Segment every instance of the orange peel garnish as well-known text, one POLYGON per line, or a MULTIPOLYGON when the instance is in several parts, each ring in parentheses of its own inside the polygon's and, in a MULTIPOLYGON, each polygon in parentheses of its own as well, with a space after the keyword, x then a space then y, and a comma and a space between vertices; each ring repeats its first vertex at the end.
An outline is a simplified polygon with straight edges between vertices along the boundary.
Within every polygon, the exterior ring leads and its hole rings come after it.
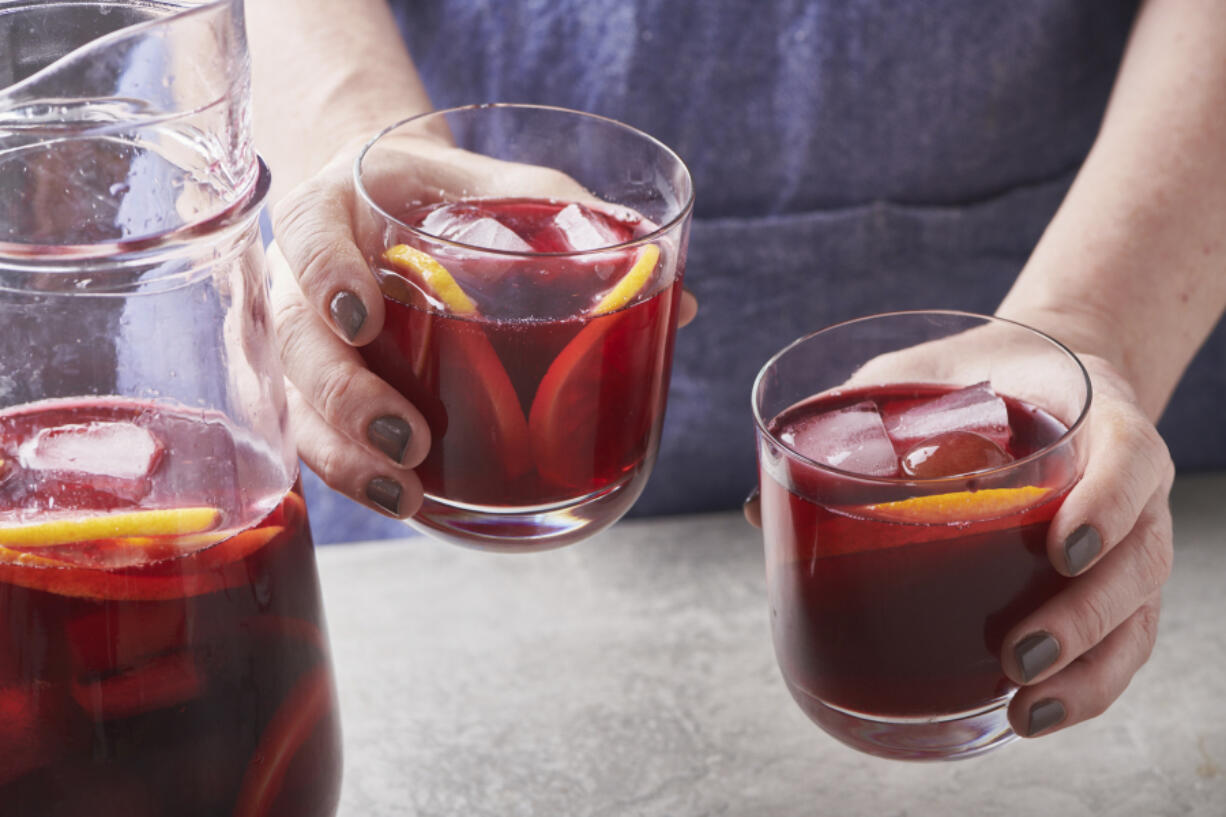
POLYGON ((655 243, 644 246, 629 271, 601 299, 593 308, 590 314, 596 316, 617 310, 626 305, 641 291, 651 278, 660 257, 660 249, 655 243))
POLYGON ((1051 489, 1038 486, 1025 486, 1013 488, 997 488, 919 496, 897 501, 864 506, 865 513, 875 518, 901 522, 931 524, 945 524, 986 520, 1009 515, 1035 505, 1051 493, 1051 489))
POLYGON ((474 315, 477 311, 477 306, 464 291, 449 271, 431 255, 404 244, 399 244, 388 249, 383 253, 384 260, 401 271, 413 274, 454 314, 463 315, 474 315))
POLYGON ((9 527, 0 527, 0 547, 24 549, 68 545, 80 542, 108 539, 124 539, 137 546, 155 541, 152 537, 178 536, 203 533, 216 526, 221 519, 221 511, 212 507, 187 507, 185 508, 140 510, 94 516, 56 519, 9 527))

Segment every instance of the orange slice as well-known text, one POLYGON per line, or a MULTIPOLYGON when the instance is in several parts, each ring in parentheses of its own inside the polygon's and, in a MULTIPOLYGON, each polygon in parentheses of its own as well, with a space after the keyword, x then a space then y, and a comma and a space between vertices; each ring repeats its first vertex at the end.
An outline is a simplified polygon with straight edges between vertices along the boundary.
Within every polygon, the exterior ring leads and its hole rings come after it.
POLYGON ((210 507, 189 507, 185 508, 144 510, 85 517, 57 519, 10 527, 0 527, 0 546, 7 548, 32 548, 56 546, 96 540, 130 538, 129 544, 138 545, 155 541, 148 537, 175 536, 201 533, 214 527, 221 518, 220 510, 210 507))
POLYGON ((590 315, 600 315, 617 310, 626 305, 641 291, 650 279, 660 257, 659 245, 649 244, 642 249, 631 268, 618 282, 614 287, 607 292, 591 311, 590 315))
POLYGON ((1014 488, 997 488, 913 497, 903 500, 864 506, 864 511, 873 517, 892 521, 927 524, 944 524, 992 519, 1012 514, 1037 504, 1050 492, 1049 488, 1033 486, 1014 488))
POLYGON ((213 547, 200 551, 185 558, 143 568, 111 570, 93 568, 0 547, 0 583, 71 597, 111 601, 150 601, 188 598, 242 585, 250 581, 244 558, 267 545, 285 530, 281 525, 273 525, 244 531, 213 547))
MULTIPOLYGON (((273 813, 284 786, 285 779, 303 747, 314 736, 333 709, 335 692, 327 664, 319 664, 302 675, 266 726, 244 775, 233 814, 237 817, 267 817, 273 813)), ((321 737, 334 740, 334 734, 324 733, 321 737)))
POLYGON ((552 484, 571 490, 580 488, 591 490, 621 477, 643 461, 667 386, 665 364, 670 317, 677 293, 675 288, 629 309, 593 318, 558 354, 542 378, 530 408, 528 424, 533 456, 539 474, 552 484))
POLYGON ((474 315, 477 311, 477 306, 458 284, 453 276, 443 265, 430 255, 407 245, 398 244, 385 251, 384 259, 399 270, 415 275, 452 313, 460 315, 474 315))

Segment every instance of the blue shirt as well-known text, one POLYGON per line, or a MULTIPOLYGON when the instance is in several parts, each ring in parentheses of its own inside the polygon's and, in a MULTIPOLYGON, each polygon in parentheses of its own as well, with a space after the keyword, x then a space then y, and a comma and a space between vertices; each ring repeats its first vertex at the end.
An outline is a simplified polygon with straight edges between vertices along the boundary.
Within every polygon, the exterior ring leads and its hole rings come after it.
MULTIPOLYGON (((997 307, 1058 206, 1095 137, 1135 13, 1136 0, 1085 3, 1045 0, 1003 4, 950 0, 903 3, 878 0, 521 0, 392 0, 412 55, 436 107, 495 101, 551 104, 598 113, 641 128, 677 150, 693 172, 697 199, 685 280, 700 302, 699 318, 678 335, 664 436, 653 476, 633 514, 683 513, 736 507, 757 479, 748 392, 757 370, 770 355, 794 338, 841 320, 887 310, 938 307, 990 313, 997 307)), ((1212 398, 1226 395, 1226 330, 1221 326, 1192 365, 1160 426, 1181 468, 1226 467, 1226 427, 1212 398)), ((375 528, 344 526, 320 532, 321 542, 404 532, 374 519, 375 528)))

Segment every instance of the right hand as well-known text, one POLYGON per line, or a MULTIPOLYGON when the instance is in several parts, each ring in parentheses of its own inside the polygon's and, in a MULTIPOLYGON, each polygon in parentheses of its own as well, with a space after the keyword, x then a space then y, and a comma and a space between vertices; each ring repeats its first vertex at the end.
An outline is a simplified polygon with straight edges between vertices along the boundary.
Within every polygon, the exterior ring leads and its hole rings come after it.
MULTIPOLYGON (((274 210, 275 239, 268 252, 276 332, 286 376, 290 419, 302 460, 333 489, 394 519, 411 517, 422 502, 422 486, 413 469, 427 457, 431 433, 421 413, 395 389, 367 369, 356 348, 374 340, 384 322, 384 301, 378 284, 355 241, 354 226, 359 207, 367 207, 355 187, 352 165, 365 140, 347 145, 317 174, 289 192, 274 210)), ((526 190, 537 196, 581 201, 592 196, 573 179, 557 170, 500 161, 429 139, 405 138, 383 153, 379 168, 363 169, 366 184, 394 184, 399 198, 428 202, 448 198, 523 196, 526 190)), ((679 324, 687 323, 696 313, 696 301, 687 293, 683 296, 679 324)))

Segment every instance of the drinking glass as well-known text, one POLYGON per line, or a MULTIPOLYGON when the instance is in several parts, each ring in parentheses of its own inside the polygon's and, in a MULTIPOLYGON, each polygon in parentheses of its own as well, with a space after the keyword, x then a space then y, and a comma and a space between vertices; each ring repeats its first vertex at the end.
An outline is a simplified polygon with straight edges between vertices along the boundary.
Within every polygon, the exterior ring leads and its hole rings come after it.
POLYGON ((857 749, 880 757, 921 760, 966 757, 1013 740, 1005 712, 1016 687, 1000 670, 1002 640, 1011 627, 1062 588, 1067 581, 1051 567, 1045 544, 1051 519, 1084 467, 1082 431, 1091 396, 1087 373, 1069 349, 1036 330, 998 318, 950 311, 917 311, 878 315, 841 323, 797 340, 766 362, 753 386, 767 583, 776 656, 788 689, 807 716, 832 736, 857 749))
POLYGON ((229 113, 245 109, 246 61, 211 63, 197 46, 241 43, 241 3, 89 2, 0 4, 0 74, 11 84, 0 92, 0 669, 0 813, 27 815, 212 815, 324 817, 334 814, 339 794, 340 740, 336 699, 312 545, 275 348, 258 222, 270 177, 229 113), (224 74, 198 82, 146 83, 146 73, 172 64, 185 71, 213 65, 224 74), (194 92, 219 93, 211 106, 194 92))
POLYGON ((524 551, 562 546, 593 535, 619 519, 642 491, 656 455, 665 407, 692 203, 691 177, 676 154, 648 135, 612 120, 568 110, 526 105, 481 105, 427 114, 389 127, 365 148, 354 167, 360 203, 355 235, 385 295, 386 318, 380 336, 360 351, 370 368, 405 395, 424 415, 432 432, 429 456, 418 469, 426 498, 411 524, 447 541, 485 549, 524 551))

